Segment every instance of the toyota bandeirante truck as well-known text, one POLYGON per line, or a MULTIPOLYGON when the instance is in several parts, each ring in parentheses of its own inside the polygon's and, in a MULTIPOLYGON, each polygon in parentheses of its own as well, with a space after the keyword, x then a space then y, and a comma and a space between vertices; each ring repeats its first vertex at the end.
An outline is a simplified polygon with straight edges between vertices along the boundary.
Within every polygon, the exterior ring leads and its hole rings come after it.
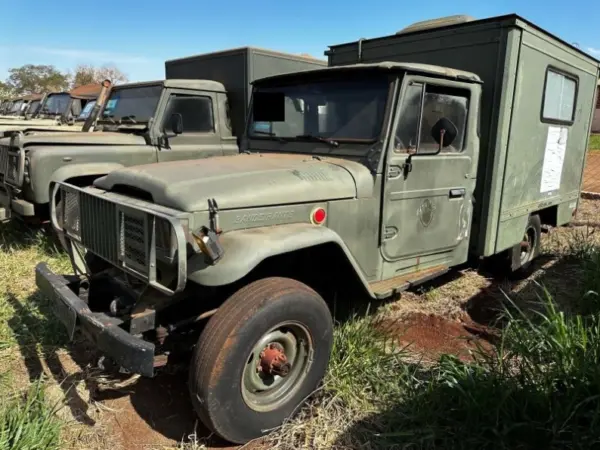
POLYGON ((504 255, 507 272, 528 268, 539 252, 541 224, 562 225, 569 222, 577 206, 600 62, 519 17, 510 16, 413 31, 376 40, 331 47, 330 60, 345 63, 319 69, 264 78, 253 82, 252 108, 240 154, 187 162, 164 162, 114 170, 85 188, 61 181, 53 185, 52 223, 65 240, 73 263, 73 274, 54 274, 43 261, 36 268, 36 284, 49 298, 71 337, 79 329, 106 355, 126 370, 148 376, 179 351, 193 351, 189 373, 189 390, 194 407, 205 426, 231 442, 244 443, 283 423, 315 389, 326 371, 332 344, 332 318, 328 304, 345 288, 368 299, 386 298, 435 277, 472 258, 504 255), (59 197, 65 207, 55 207, 59 197))
POLYGON ((300 56, 247 47, 168 61, 165 63, 167 79, 114 86, 95 124, 97 133, 46 133, 27 136, 16 134, 10 139, 0 140, 0 219, 7 220, 14 217, 32 222, 47 221, 51 184, 61 181, 80 186, 90 185, 94 179, 122 167, 157 162, 194 159, 238 153, 237 135, 243 133, 251 88, 249 82, 258 77, 327 66, 325 61, 300 56))
POLYGON ((44 96, 41 94, 29 94, 14 100, 8 108, 8 106, 4 109, 0 105, 0 120, 11 119, 21 119, 24 117, 30 117, 36 110, 44 96))
MULTIPOLYGON (((56 92, 45 95, 36 106, 34 113, 28 108, 24 116, 0 117, 0 138, 9 137, 17 132, 24 134, 32 134, 42 132, 73 132, 82 131, 85 121, 80 115, 85 109, 89 110, 99 96, 103 96, 110 88, 110 83, 107 79, 104 83, 95 83, 77 87, 67 92, 56 92)), ((19 99, 12 104, 11 111, 19 101, 19 99)))

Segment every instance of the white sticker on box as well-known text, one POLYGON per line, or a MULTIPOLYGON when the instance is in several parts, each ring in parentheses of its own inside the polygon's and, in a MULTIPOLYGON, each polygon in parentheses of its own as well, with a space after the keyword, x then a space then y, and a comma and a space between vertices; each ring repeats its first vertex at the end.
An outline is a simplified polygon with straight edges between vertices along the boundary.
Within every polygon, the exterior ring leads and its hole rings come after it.
POLYGON ((548 132, 543 163, 540 192, 543 193, 559 190, 568 137, 568 129, 565 127, 550 126, 548 132))

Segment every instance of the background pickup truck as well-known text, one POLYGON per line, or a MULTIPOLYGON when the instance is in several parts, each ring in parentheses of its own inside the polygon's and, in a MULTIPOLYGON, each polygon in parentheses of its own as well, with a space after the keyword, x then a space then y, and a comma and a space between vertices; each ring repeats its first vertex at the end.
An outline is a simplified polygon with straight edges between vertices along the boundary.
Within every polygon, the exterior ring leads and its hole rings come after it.
POLYGON ((94 179, 122 167, 167 161, 195 159, 238 153, 237 135, 243 133, 251 90, 250 85, 254 78, 327 66, 325 61, 246 47, 237 49, 195 56, 166 62, 166 80, 114 86, 98 118, 96 131, 92 133, 39 133, 31 135, 16 135, 11 138, 0 139, 0 220, 7 220, 16 216, 37 222, 47 220, 50 188, 53 183, 65 181, 78 186, 89 186, 94 179))

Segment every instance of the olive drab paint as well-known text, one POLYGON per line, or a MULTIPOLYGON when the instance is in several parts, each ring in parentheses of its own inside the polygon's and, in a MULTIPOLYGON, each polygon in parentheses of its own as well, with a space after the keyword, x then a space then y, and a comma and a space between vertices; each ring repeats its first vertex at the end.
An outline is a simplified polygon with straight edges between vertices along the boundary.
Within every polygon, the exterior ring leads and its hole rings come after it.
MULTIPOLYGON (((580 50, 515 14, 478 20, 462 16, 416 24, 389 36, 330 46, 326 53, 330 66, 383 61, 406 61, 432 64, 470 71, 480 76, 483 82, 479 128, 480 148, 473 162, 475 171, 464 171, 465 167, 441 166, 428 168, 427 176, 434 180, 440 171, 456 170, 455 178, 470 177, 475 182, 470 247, 474 255, 489 256, 510 247, 520 240, 530 214, 543 211, 548 223, 563 225, 570 220, 573 209, 570 205, 578 200, 593 111, 594 93, 599 78, 598 61, 580 50), (574 116, 558 121, 543 117, 544 101, 548 76, 557 73, 576 81, 574 116), (561 172, 559 183, 548 192, 542 185, 543 162, 548 163, 548 153, 552 154, 552 145, 547 138, 557 134, 556 127, 561 127, 565 142, 564 161, 555 169, 561 172)), ((561 160, 551 155, 549 159, 561 160)))

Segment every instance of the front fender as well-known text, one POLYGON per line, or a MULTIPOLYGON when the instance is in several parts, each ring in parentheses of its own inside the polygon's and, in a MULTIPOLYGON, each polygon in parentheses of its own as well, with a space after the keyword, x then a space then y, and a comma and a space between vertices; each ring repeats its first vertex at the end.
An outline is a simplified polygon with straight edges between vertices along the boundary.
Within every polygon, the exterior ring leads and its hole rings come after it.
POLYGON ((48 181, 40 180, 34 185, 35 193, 35 202, 41 204, 49 202, 50 190, 50 185, 59 182, 63 182, 72 178, 86 176, 91 176, 96 175, 99 177, 103 176, 114 170, 125 167, 118 163, 105 163, 99 162, 95 163, 74 164, 61 167, 52 173, 48 181))
POLYGON ((237 281, 252 271, 256 266, 267 258, 327 243, 334 243, 341 249, 368 293, 374 297, 369 285, 362 272, 346 245, 336 232, 328 228, 305 223, 253 228, 228 232, 221 235, 220 242, 225 251, 223 258, 214 266, 206 265, 202 254, 194 255, 188 262, 188 280, 204 286, 221 286, 237 281))

